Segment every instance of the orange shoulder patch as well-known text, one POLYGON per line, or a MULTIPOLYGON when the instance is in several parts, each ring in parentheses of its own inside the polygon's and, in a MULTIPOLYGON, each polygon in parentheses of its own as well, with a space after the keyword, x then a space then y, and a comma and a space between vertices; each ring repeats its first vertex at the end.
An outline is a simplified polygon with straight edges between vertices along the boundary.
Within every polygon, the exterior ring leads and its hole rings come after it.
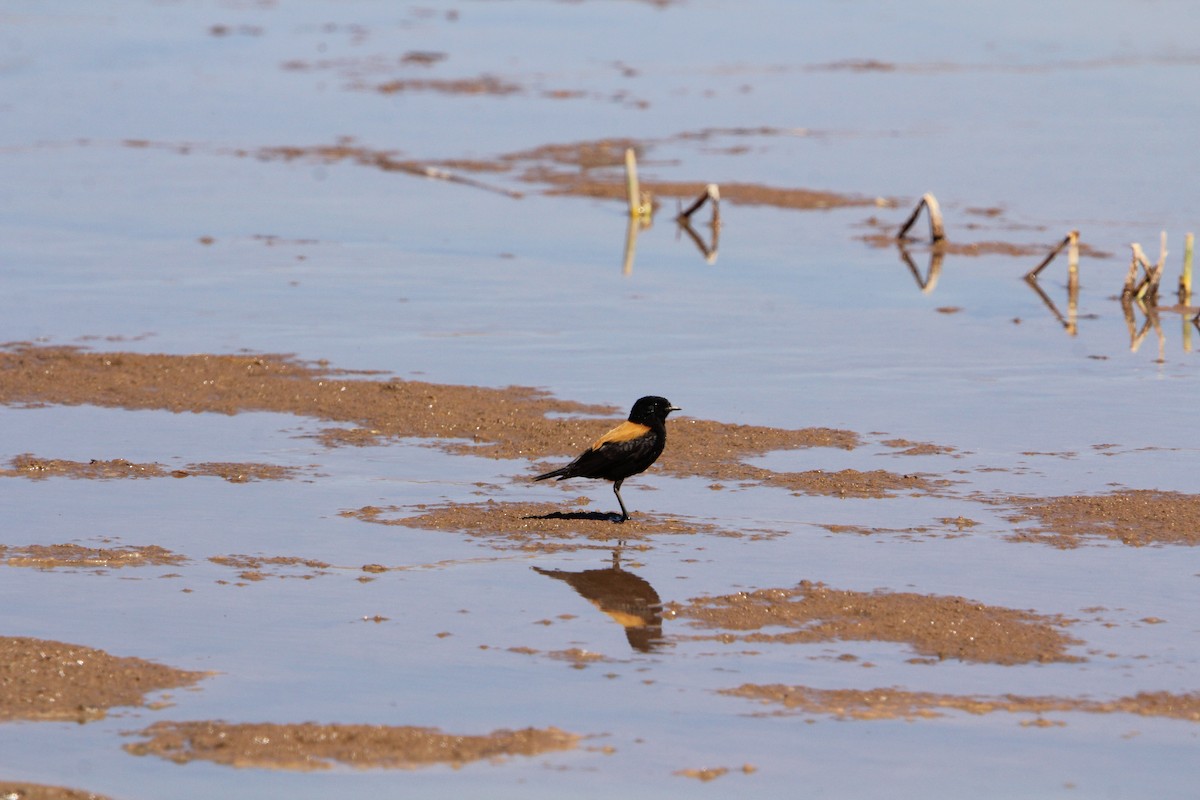
POLYGON ((645 435, 651 431, 650 427, 641 424, 625 421, 599 438, 592 444, 590 449, 595 450, 607 443, 629 441, 645 435))

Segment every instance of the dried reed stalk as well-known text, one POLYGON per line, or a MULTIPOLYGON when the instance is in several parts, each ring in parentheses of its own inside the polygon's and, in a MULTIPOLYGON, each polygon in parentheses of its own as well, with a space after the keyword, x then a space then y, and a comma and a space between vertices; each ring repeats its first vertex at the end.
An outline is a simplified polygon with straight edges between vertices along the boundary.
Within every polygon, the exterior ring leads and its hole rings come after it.
POLYGON ((945 236, 942 216, 938 202, 932 193, 925 193, 908 219, 901 227, 897 235, 896 239, 904 239, 907 233, 916 221, 923 208, 927 210, 930 228, 930 242, 935 244, 944 240, 945 236))
POLYGON ((1069 275, 1074 275, 1077 283, 1078 257, 1078 244, 1079 234, 1078 230, 1072 230, 1051 251, 1040 263, 1025 276, 1027 280, 1036 279, 1041 272, 1045 269, 1064 248, 1068 248, 1068 263, 1069 275))
POLYGON ((677 215, 677 219, 687 220, 706 203, 711 201, 713 205, 713 222, 714 226, 719 224, 719 202, 720 196, 718 184, 709 183, 706 187, 704 192, 686 209, 682 211, 677 215))
POLYGON ((628 204, 630 217, 644 221, 649 221, 652 205, 648 196, 643 194, 640 189, 637 172, 636 155, 633 148, 626 148, 625 155, 626 183, 628 204))
MULTIPOLYGON (((1150 264, 1139 243, 1131 244, 1132 256, 1131 273, 1136 274, 1136 267, 1140 264, 1144 271, 1144 277, 1133 288, 1132 293, 1134 297, 1145 302, 1149 306, 1157 306, 1157 295, 1167 255, 1166 242, 1166 231, 1160 234, 1160 251, 1158 260, 1154 265, 1150 264)), ((1127 289, 1131 281, 1128 277, 1126 283, 1127 289)))
POLYGON ((1190 306, 1191 300, 1194 234, 1188 233, 1185 237, 1183 265, 1178 292, 1180 305, 1190 306))
POLYGON ((627 148, 625 152, 625 166, 627 195, 630 217, 640 216, 640 195, 635 152, 632 148, 627 148))

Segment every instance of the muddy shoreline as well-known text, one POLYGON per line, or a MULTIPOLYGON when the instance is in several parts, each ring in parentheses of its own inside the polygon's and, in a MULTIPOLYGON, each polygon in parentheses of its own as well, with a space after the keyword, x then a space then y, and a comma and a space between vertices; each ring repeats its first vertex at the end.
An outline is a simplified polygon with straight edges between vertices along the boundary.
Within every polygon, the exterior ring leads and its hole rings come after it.
MULTIPOLYGON (((284 413, 336 424, 319 435, 326 446, 373 444, 386 439, 425 438, 450 453, 530 462, 529 475, 579 451, 619 419, 614 407, 557 399, 533 387, 484 388, 371 377, 321 364, 308 364, 280 355, 176 355, 89 351, 83 348, 16 343, 0 351, 0 403, 17 406, 52 404, 233 414, 251 411, 284 413)), ((884 498, 907 494, 955 496, 952 459, 958 454, 953 446, 894 438, 882 442, 902 454, 945 457, 946 474, 898 473, 886 470, 777 471, 751 465, 747 460, 776 451, 818 448, 855 449, 865 442, 861 433, 825 428, 781 429, 684 417, 670 422, 670 446, 653 470, 663 475, 707 478, 718 492, 727 486, 771 486, 797 494, 858 498, 884 498)), ((976 494, 965 499, 1012 509, 1009 518, 1020 526, 1012 539, 1072 548, 1095 539, 1110 539, 1127 545, 1168 544, 1193 546, 1200 543, 1200 495, 1142 489, 1083 496, 1039 497, 976 494)), ((134 463, 109 453, 83 463, 28 453, 12 458, 0 477, 93 479, 213 476, 234 482, 295 479, 298 471, 276 465, 206 462, 170 469, 158 463, 134 463)), ((420 527, 460 530, 485 529, 502 505, 472 516, 470 504, 457 504, 433 516, 419 508, 391 520, 421 517, 420 527)), ((504 512, 528 530, 541 514, 541 530, 564 532, 589 520, 590 511, 555 519, 546 508, 527 507, 504 512)), ((371 522, 384 521, 379 508, 343 512, 371 522)), ((711 523, 699 523, 697 531, 716 531, 711 523)), ((947 525, 961 532, 960 516, 947 525)))

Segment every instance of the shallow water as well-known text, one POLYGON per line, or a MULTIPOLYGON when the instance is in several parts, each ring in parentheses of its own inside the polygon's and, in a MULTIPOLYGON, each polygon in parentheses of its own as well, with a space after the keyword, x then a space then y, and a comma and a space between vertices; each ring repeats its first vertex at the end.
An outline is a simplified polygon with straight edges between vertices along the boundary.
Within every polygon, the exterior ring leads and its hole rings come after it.
MULTIPOLYGON (((418 440, 329 449, 312 436, 327 423, 281 413, 192 414, 79 407, 0 407, 0 455, 158 462, 262 462, 301 469, 286 481, 3 479, 4 544, 161 545, 190 559, 182 568, 3 570, 0 634, 62 640, 217 674, 172 696, 173 707, 116 710, 101 722, 0 724, 0 778, 72 786, 119 797, 317 797, 335 793, 537 797, 752 792, 911 797, 1104 795, 1182 797, 1193 793, 1196 722, 1120 714, 1050 713, 1043 728, 1028 714, 950 712, 936 719, 839 721, 715 693, 745 683, 1108 699, 1144 691, 1197 692, 1196 561, 1184 546, 1132 548, 1107 539, 1068 551, 1004 538, 1021 526, 974 496, 1097 494, 1119 487, 1189 492, 1200 330, 1168 311, 1135 350, 1118 301, 1132 240, 1156 257, 1160 229, 1170 236, 1164 292, 1171 299, 1196 201, 1196 8, 1186 3, 951 4, 713 3, 463 3, 435 6, 357 3, 14 3, 0 13, 0 340, 82 345, 101 351, 294 354, 344 367, 450 384, 540 386, 563 398, 624 407, 642 393, 664 394, 695 418, 780 427, 833 426, 862 434, 862 448, 790 450, 751 460, 775 471, 874 469, 931 474, 957 482, 938 494, 854 500, 648 473, 626 483, 629 508, 779 536, 655 536, 621 561, 668 602, 817 580, 840 589, 930 593, 1071 618, 1084 662, 1005 666, 954 661, 913 665, 908 645, 873 641, 754 645, 695 641, 685 620, 664 620, 665 647, 636 652, 621 627, 566 585, 532 569, 603 569, 612 551, 525 552, 484 537, 367 524, 339 513, 367 506, 592 498, 591 510, 615 505, 607 485, 526 483, 531 464, 448 454, 418 440), (814 212, 725 202, 715 264, 675 230, 670 198, 639 237, 632 272, 621 272, 627 224, 622 202, 551 196, 511 172, 469 174, 524 198, 347 163, 257 159, 260 147, 333 145, 339 137, 415 159, 494 159, 543 146, 629 136, 643 142, 642 179, 797 186, 895 202, 814 212), (462 734, 550 724, 591 737, 576 751, 460 767, 296 773, 129 756, 123 735, 162 719, 427 725, 462 734), (894 230, 926 190, 941 200, 951 241, 1054 246, 1072 227, 1107 258, 1084 257, 1075 336, 1021 278, 1042 256, 947 256, 932 290, 923 292, 896 250, 866 244, 872 215, 894 230), (393 79, 474 78, 487 74, 522 87, 504 96, 371 89, 393 79), (235 553, 326 561, 327 570, 281 567, 258 582, 207 559, 235 553), (896 437, 951 447, 951 453, 904 457, 882 442, 896 437), (731 768, 712 784, 674 774, 707 767, 731 768), (397 63, 414 50, 447 55, 430 67, 397 63), (605 656, 581 667, 560 654, 574 647, 605 656), (362 582, 364 563, 401 568, 362 582), (938 520, 961 516, 979 523, 961 532, 938 520)), ((1066 266, 1060 257, 1039 282, 1061 313, 1067 313, 1066 266)))

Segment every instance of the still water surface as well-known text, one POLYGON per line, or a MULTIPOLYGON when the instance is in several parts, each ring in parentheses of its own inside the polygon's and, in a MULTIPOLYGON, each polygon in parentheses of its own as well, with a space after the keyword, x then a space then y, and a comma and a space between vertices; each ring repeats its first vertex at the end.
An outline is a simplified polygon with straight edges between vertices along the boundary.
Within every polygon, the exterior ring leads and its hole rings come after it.
MULTIPOLYGON (((8 569, 0 582, 0 633, 57 639, 217 673, 163 711, 133 710, 91 724, 24 723, 0 726, 0 775, 129 797, 392 795, 526 797, 729 794, 927 797, 1191 796, 1195 779, 1196 724, 1123 715, 1054 714, 1065 726, 1029 727, 1009 713, 907 721, 809 721, 714 692, 747 682, 960 693, 1116 697, 1144 690, 1197 691, 1196 559, 1185 549, 1092 545, 1069 551, 1003 540, 1014 524, 968 498, 973 493, 1046 495, 1134 488, 1191 491, 1199 331, 1172 312, 1133 350, 1119 295, 1132 240, 1156 257, 1160 229, 1170 237, 1165 293, 1174 293, 1185 235, 1195 223, 1199 8, 1187 3, 711 3, 635 3, 9 3, 0 15, 0 338, 143 352, 279 352, 442 383, 540 386, 564 398, 623 407, 640 394, 665 394, 694 417, 784 427, 833 426, 864 434, 862 449, 778 454, 755 463, 780 469, 923 471, 959 480, 955 498, 836 499, 646 475, 626 484, 631 508, 786 533, 771 539, 681 537, 654 541, 624 564, 670 600, 819 580, 837 588, 946 594, 1074 618, 1088 662, 1039 666, 912 665, 907 647, 875 641, 743 649, 687 640, 684 622, 664 624, 669 646, 644 654, 587 601, 532 569, 604 568, 606 549, 555 555, 502 551, 452 533, 374 526, 338 515, 342 509, 480 499, 543 501, 566 496, 523 482, 529 464, 448 455, 413 442, 327 450, 310 437, 318 423, 271 413, 224 416, 53 407, 0 409, 0 456, 269 462, 309 470, 285 482, 6 480, 1 496, 9 545, 63 542, 157 544, 192 558, 179 577, 8 569), (626 221, 621 203, 550 195, 509 171, 475 176, 524 198, 345 163, 260 160, 234 151, 335 144, 342 137, 410 159, 490 159, 543 146, 626 136, 644 142, 642 178, 819 189, 891 202, 822 212, 727 204, 714 264, 674 229, 670 199, 639 238, 632 272, 622 274, 626 221), (128 757, 120 734, 165 719, 430 725, 461 733, 548 724, 597 737, 577 752, 465 768, 295 774, 128 757), (1042 256, 947 256, 932 290, 923 292, 896 249, 867 245, 868 217, 896 227, 926 190, 941 199, 951 240, 1053 246, 1073 227, 1104 258, 1084 257, 1075 336, 1021 278, 1042 256), (234 585, 210 555, 294 555, 342 566, 321 577, 234 585), (519 86, 509 95, 374 90, 389 80, 487 76, 519 86), (964 536, 830 533, 825 524, 901 531, 962 514, 981 523, 964 536), (949 445, 962 455, 903 458, 876 444, 892 436, 949 445), (582 670, 543 654, 575 646, 607 656, 582 670), (411 566, 366 584, 356 580, 364 562, 411 566), (733 771, 708 785, 672 773, 716 765, 733 771), (412 52, 443 54, 431 67, 400 64, 412 52)), ((1067 312, 1066 266, 1056 260, 1040 282, 1059 312, 1067 312)), ((612 502, 607 486, 578 486, 600 506, 612 502)))

